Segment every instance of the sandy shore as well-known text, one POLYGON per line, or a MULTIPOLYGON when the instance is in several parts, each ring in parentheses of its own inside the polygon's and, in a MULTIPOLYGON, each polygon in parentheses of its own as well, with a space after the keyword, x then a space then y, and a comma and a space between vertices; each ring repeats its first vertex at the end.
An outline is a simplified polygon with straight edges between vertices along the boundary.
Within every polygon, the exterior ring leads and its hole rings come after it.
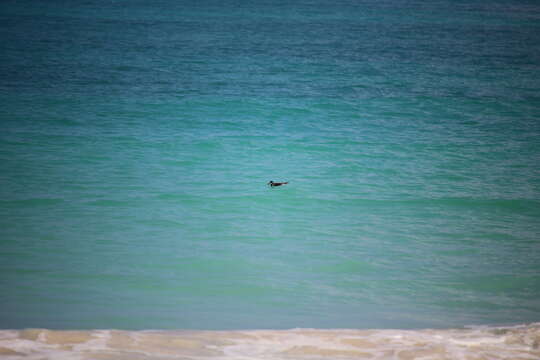
POLYGON ((433 360, 444 359, 485 360, 500 359, 527 360, 540 359, 540 323, 509 327, 482 327, 463 329, 431 330, 330 330, 308 329, 276 330, 216 331, 127 331, 113 330, 57 331, 42 329, 0 330, 0 359, 105 359, 109 360, 170 359, 362 359, 429 359, 433 360))

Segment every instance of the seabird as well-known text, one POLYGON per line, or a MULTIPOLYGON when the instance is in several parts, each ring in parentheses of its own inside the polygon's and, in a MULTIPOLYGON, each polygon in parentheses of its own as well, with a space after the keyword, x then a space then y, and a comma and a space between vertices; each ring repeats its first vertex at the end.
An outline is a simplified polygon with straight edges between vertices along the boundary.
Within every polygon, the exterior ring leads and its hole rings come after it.
POLYGON ((289 183, 287 182, 277 182, 269 181, 267 185, 269 185, 271 187, 279 186, 284 185, 289 183))

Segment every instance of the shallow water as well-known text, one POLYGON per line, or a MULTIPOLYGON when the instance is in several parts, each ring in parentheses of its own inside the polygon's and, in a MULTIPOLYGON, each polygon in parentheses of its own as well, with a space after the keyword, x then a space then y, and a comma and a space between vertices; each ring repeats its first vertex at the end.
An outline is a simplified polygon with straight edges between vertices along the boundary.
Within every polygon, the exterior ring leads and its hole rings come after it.
POLYGON ((0 136, 0 327, 6 329, 39 328, 62 329, 194 329, 205 330, 317 328, 450 328, 468 325, 505 325, 540 321, 540 174, 538 168, 540 156, 540 49, 538 4, 518 1, 417 2, 413 1, 263 2, 180 2, 164 0, 151 3, 91 0, 67 5, 63 2, 3 1, 0 7, 2 29, 0 136), (265 185, 269 180, 290 182, 287 186, 271 189, 265 185))

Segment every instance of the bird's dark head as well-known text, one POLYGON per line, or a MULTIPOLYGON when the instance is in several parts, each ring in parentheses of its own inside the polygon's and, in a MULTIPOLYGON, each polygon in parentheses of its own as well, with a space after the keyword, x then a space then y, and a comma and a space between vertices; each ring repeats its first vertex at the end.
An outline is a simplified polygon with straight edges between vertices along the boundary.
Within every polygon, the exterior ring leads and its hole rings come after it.
POLYGON ((273 184, 274 183, 271 179, 268 183, 268 185, 273 184))

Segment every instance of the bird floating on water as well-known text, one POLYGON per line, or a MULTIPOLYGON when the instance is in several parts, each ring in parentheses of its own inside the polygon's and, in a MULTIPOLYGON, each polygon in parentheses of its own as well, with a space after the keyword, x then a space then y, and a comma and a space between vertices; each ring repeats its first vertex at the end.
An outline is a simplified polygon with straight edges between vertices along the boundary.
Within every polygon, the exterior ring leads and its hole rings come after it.
POLYGON ((287 182, 273 182, 272 180, 270 181, 269 181, 267 185, 269 185, 271 187, 281 186, 289 183, 287 182))

